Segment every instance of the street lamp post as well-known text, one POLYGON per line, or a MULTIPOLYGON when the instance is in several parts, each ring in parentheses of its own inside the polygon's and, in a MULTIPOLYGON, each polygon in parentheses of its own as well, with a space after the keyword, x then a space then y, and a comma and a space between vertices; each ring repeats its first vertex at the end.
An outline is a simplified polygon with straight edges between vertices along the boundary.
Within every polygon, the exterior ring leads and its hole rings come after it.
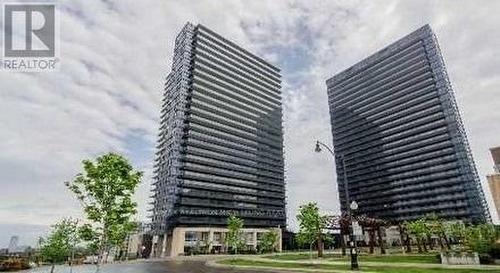
MULTIPOLYGON (((350 235, 349 233, 350 242, 349 242, 351 262, 351 270, 359 270, 358 260, 357 257, 357 253, 356 240, 354 234, 354 230, 352 216, 352 212, 358 209, 358 205, 354 200, 351 204, 349 196, 347 174, 345 160, 344 155, 337 153, 337 155, 341 161, 342 166, 343 170, 344 183, 345 205, 350 223, 350 235)), ((318 153, 322 151, 321 145, 328 150, 335 159, 335 155, 334 151, 325 144, 317 140, 315 150, 318 153)))
MULTIPOLYGON (((357 249, 356 240, 354 232, 354 226, 352 218, 350 218, 351 226, 350 242, 351 266, 351 270, 359 270, 357 249)), ((356 201, 352 201, 349 208, 349 211, 351 211, 350 215, 358 209, 358 205, 356 201)))

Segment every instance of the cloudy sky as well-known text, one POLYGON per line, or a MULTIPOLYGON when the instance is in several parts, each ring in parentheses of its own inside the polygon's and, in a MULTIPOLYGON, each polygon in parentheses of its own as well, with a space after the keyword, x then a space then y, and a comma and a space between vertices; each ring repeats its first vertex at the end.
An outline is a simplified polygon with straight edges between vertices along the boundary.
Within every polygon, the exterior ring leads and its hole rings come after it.
POLYGON ((338 212, 338 203, 332 159, 326 154, 314 154, 313 147, 316 138, 331 144, 325 80, 386 45, 429 22, 438 36, 479 171, 484 184, 484 176, 493 170, 488 148, 500 145, 500 36, 498 30, 500 23, 500 1, 250 1, 100 1, 82 0, 59 2, 61 70, 53 73, 24 73, 0 72, 0 247, 6 246, 11 235, 20 235, 21 243, 30 244, 53 223, 64 216, 81 217, 79 205, 62 184, 80 170, 81 160, 110 151, 120 152, 128 156, 137 168, 145 171, 145 178, 136 197, 140 205, 140 219, 145 219, 155 141, 158 125, 162 86, 171 64, 175 35, 187 21, 203 24, 282 68, 284 79, 286 170, 289 224, 295 227, 295 213, 299 205, 310 200, 317 201, 324 211, 338 212))

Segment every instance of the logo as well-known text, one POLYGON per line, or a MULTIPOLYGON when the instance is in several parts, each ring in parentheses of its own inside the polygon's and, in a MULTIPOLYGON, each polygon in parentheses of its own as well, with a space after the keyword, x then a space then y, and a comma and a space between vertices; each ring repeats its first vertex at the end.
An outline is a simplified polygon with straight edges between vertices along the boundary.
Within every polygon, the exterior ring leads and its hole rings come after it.
POLYGON ((1 70, 18 71, 23 72, 54 71, 58 67, 57 44, 57 34, 56 5, 43 3, 9 3, 3 5, 3 55, 4 59, 0 62, 1 70))

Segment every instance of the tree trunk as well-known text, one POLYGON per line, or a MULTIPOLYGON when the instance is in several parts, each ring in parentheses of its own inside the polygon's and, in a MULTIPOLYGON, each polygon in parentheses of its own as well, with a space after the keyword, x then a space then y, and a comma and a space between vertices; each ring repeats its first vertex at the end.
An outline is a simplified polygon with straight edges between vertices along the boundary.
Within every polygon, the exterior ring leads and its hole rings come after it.
POLYGON ((420 240, 421 240, 423 246, 424 252, 428 253, 426 252, 428 252, 426 240, 425 238, 421 238, 420 240))
POLYGON ((322 258, 323 256, 323 239, 321 235, 319 235, 317 241, 318 254, 318 258, 322 258))
POLYGON ((369 231, 369 253, 372 254, 374 253, 374 249, 375 233, 372 227, 369 231))
POLYGON ((52 264, 51 267, 50 273, 54 273, 55 264, 52 264))
POLYGON ((386 254, 386 252, 382 236, 382 227, 378 227, 377 229, 378 243, 379 241, 380 253, 382 254, 386 254))
POLYGON ((429 246, 430 250, 433 250, 434 248, 434 244, 432 239, 430 235, 427 235, 427 239, 429 246))
POLYGON ((100 266, 102 262, 104 253, 106 246, 106 239, 107 241, 106 234, 107 230, 105 227, 103 230, 103 233, 101 237, 101 241, 99 245, 98 256, 96 267, 96 273, 98 273, 100 270, 100 266))
POLYGON ((405 243, 406 241, 407 252, 410 253, 412 252, 411 243, 411 239, 408 233, 406 233, 406 239, 405 243))
POLYGON ((422 250, 421 241, 419 237, 416 238, 418 250, 419 253, 422 253, 422 250))
POLYGON ((110 249, 106 248, 105 255, 104 263, 107 264, 108 262, 110 249))
POLYGON ((346 243, 344 233, 341 231, 340 235, 341 239, 341 248, 342 250, 341 249, 342 256, 346 256, 346 243))
POLYGON ((439 235, 438 238, 439 243, 441 251, 442 250, 444 250, 444 248, 445 248, 443 243, 443 239, 441 235, 439 235))
MULTIPOLYGON (((121 245, 119 248, 118 255, 117 259, 119 262, 123 260, 122 259, 123 249, 121 245)), ((115 256, 116 258, 116 253, 115 256)))
POLYGON ((405 241, 406 243, 405 239, 405 236, 403 228, 401 224, 398 224, 398 228, 400 237, 400 244, 403 251, 403 255, 407 250, 406 248, 405 250, 405 244, 406 246, 405 241))
POLYGON ((450 242, 448 236, 447 237, 445 233, 443 236, 444 236, 444 240, 447 248, 449 250, 451 249, 450 242))

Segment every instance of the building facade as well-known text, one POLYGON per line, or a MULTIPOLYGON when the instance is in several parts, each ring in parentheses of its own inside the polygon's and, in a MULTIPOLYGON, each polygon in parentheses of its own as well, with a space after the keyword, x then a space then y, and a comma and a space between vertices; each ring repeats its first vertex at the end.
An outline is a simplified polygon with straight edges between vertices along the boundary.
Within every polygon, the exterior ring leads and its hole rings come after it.
POLYGON ((205 27, 187 23, 176 39, 171 73, 166 78, 155 165, 152 201, 152 228, 157 236, 154 243, 164 250, 158 252, 174 255, 180 254, 183 242, 188 242, 186 236, 192 227, 194 232, 207 229, 209 237, 211 229, 225 227, 228 215, 235 215, 244 219, 245 227, 254 229, 282 228, 286 225, 281 90, 281 77, 279 69, 205 27))
POLYGON ((494 173, 487 176, 488 183, 495 207, 498 216, 500 219, 500 147, 496 147, 491 149, 490 150, 494 163, 494 173))
MULTIPOLYGON (((481 222, 490 220, 484 195, 472 157, 463 125, 436 38, 430 27, 426 25, 326 81, 328 93, 334 149, 337 155, 336 164, 337 173, 342 173, 341 154, 345 159, 349 194, 351 199, 359 203, 359 213, 399 222, 418 218, 430 213, 435 213, 447 219, 458 219, 470 222, 481 222)), ((342 210, 346 210, 343 175, 338 175, 337 179, 342 210)))
POLYGON ((494 165, 494 169, 495 173, 500 173, 500 147, 494 147, 496 148, 491 148, 490 151, 493 159, 494 165))

